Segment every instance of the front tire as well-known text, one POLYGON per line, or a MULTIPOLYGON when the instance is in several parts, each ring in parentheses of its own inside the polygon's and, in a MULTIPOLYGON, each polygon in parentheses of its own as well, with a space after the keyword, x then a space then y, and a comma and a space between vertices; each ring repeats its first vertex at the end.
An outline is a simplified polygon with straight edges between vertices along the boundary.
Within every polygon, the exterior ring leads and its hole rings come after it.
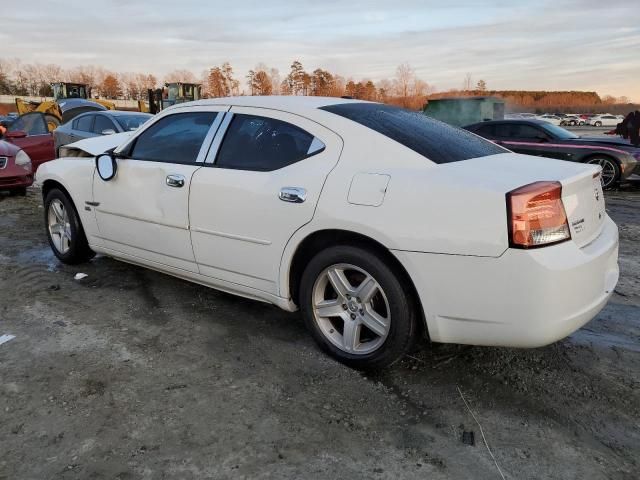
POLYGON ((600 165, 602 169, 602 186, 605 190, 613 188, 619 183, 621 175, 621 170, 619 164, 612 158, 604 156, 598 156, 587 159, 586 164, 600 165))
POLYGON ((602 122, 598 121, 594 123, 594 126, 599 127, 603 126, 602 125, 602 122))
POLYGON ((307 327, 322 350, 346 365, 360 369, 379 369, 394 363, 410 350, 418 334, 418 323, 414 299, 405 290, 398 274, 379 256, 366 249, 349 246, 334 246, 320 252, 308 263, 301 280, 299 304, 307 327))
POLYGON ((91 259, 95 254, 89 247, 83 228, 76 210, 72 202, 64 192, 55 188, 47 193, 44 203, 44 215, 47 237, 52 251, 62 263, 73 265, 83 263, 91 259))

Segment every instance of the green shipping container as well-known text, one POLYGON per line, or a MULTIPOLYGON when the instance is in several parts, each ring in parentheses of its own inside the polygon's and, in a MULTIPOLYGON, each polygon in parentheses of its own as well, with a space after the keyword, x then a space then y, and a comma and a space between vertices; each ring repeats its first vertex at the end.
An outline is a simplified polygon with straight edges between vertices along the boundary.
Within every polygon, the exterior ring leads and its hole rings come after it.
POLYGON ((466 97, 444 98, 429 100, 424 109, 424 113, 429 116, 436 119, 455 126, 465 126, 474 123, 490 120, 500 120, 504 119, 505 104, 503 100, 495 97, 481 96, 475 97, 466 97))

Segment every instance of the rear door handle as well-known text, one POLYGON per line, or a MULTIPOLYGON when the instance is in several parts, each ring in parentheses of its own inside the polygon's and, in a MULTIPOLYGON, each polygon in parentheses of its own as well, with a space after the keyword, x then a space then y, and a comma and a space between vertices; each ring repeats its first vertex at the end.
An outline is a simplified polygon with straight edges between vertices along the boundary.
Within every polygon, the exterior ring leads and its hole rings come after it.
POLYGON ((286 202, 295 203, 303 203, 306 199, 307 192, 304 188, 296 187, 283 187, 279 193, 279 199, 286 202))
POLYGON ((166 185, 170 187, 178 188, 182 188, 185 184, 185 178, 183 175, 171 174, 166 177, 166 185))

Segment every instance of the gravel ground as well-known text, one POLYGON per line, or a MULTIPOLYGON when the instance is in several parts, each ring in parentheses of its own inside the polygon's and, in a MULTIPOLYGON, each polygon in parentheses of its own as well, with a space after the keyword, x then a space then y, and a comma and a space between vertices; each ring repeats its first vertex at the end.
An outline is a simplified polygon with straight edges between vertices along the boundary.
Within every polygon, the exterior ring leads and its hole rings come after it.
POLYGON ((634 187, 607 195, 608 210, 621 229, 621 280, 609 304, 596 319, 567 339, 545 348, 526 350, 427 344, 392 368, 372 377, 347 369, 318 352, 298 316, 100 256, 80 267, 61 266, 50 252, 44 236, 40 192, 31 188, 26 199, 0 195, 0 335, 11 334, 16 338, 0 345, 0 479, 223 479, 227 478, 430 479, 454 478, 499 479, 498 465, 507 479, 638 479, 640 470, 640 188, 634 187), (481 430, 463 401, 474 412, 495 457, 495 463, 483 443, 481 430), (462 442, 463 432, 474 432, 473 445, 462 442), (73 280, 78 271, 89 275, 82 281, 73 280))

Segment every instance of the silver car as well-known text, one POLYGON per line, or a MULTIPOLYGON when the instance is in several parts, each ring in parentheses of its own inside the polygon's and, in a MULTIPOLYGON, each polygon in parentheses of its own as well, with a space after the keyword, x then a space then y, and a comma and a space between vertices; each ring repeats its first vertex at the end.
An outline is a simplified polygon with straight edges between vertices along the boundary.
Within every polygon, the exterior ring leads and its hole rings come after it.
POLYGON ((107 135, 135 130, 153 116, 147 113, 109 110, 84 113, 75 117, 54 130, 54 137, 56 156, 58 156, 60 147, 87 138, 103 135, 107 135))

